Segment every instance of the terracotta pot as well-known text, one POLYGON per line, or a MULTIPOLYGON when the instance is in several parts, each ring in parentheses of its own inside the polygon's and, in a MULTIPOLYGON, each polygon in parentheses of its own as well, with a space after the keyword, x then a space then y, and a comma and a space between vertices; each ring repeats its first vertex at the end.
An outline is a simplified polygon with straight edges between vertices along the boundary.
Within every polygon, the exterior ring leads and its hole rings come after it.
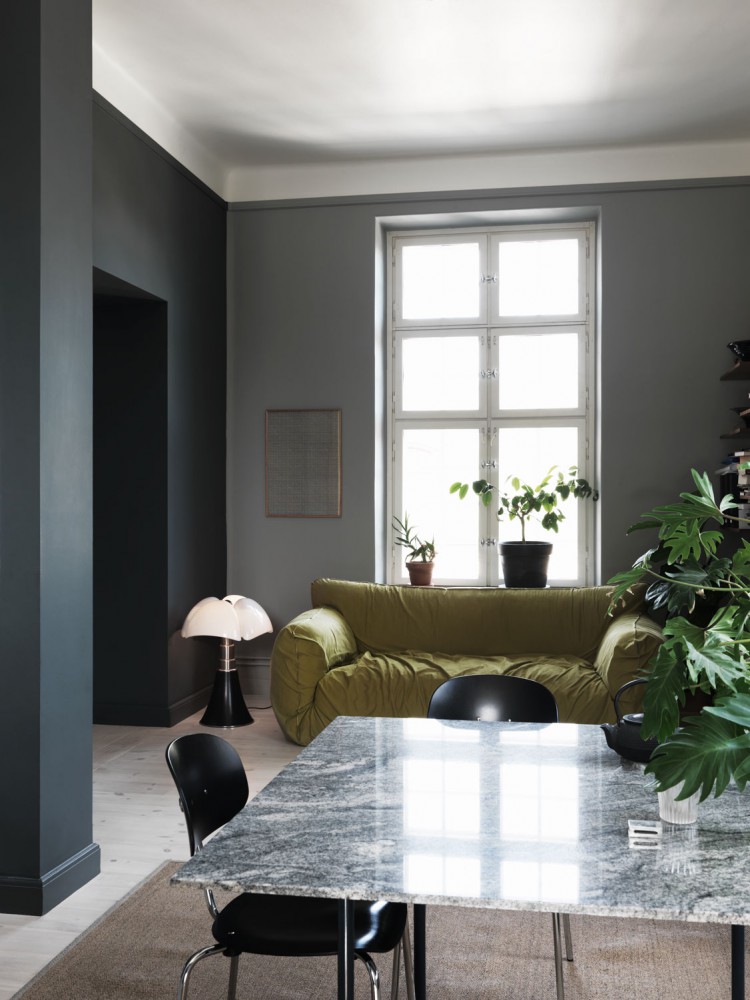
POLYGON ((405 563, 410 579, 411 586, 431 586, 433 570, 433 562, 416 561, 408 561, 405 563))

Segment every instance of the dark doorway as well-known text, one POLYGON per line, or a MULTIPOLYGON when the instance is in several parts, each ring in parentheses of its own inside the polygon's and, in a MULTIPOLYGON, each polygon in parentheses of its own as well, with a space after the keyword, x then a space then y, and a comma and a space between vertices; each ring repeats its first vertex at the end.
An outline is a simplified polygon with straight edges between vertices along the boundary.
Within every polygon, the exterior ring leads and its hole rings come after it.
POLYGON ((168 522, 167 411, 167 303, 104 272, 94 268, 93 409, 93 454, 94 476, 93 533, 94 628, 93 715, 95 723, 152 725, 161 723, 167 695, 168 522))

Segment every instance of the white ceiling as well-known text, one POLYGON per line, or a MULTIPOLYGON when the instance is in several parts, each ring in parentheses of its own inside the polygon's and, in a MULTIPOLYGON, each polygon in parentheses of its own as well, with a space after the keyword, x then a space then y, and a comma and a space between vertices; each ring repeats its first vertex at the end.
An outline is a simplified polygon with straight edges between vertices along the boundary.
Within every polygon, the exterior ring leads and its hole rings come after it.
POLYGON ((742 0, 381 0, 93 0, 94 87, 216 188, 226 188, 230 175, 326 166, 418 157, 533 154, 541 151, 750 142, 750 3, 742 0))

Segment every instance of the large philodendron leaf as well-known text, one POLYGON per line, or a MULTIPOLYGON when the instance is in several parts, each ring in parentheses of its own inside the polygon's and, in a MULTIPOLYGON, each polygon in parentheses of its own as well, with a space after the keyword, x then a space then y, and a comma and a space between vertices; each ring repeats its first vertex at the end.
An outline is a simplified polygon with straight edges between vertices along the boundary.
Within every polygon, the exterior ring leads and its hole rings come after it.
POLYGON ((645 769, 646 773, 653 774, 657 781, 657 790, 663 790, 685 782, 679 798, 683 800, 699 790, 701 802, 713 792, 716 797, 725 790, 734 775, 741 790, 744 786, 739 769, 750 759, 750 734, 733 723, 709 714, 702 713, 685 720, 684 726, 657 747, 645 769))
POLYGON ((613 587, 608 613, 612 614, 626 595, 631 592, 632 588, 648 578, 648 571, 646 567, 637 564, 628 570, 618 573, 609 579, 608 584, 613 587))
POLYGON ((742 693, 727 695, 716 699, 713 705, 705 706, 703 711, 733 723, 745 729, 750 730, 750 693, 742 693))
POLYGON ((747 575, 750 571, 750 544, 747 540, 743 538, 741 545, 735 552, 732 558, 732 567, 735 572, 741 575, 747 575))
POLYGON ((727 641, 745 640, 750 646, 750 633, 747 628, 750 620, 750 601, 744 596, 735 595, 732 604, 721 607, 715 612, 711 621, 708 626, 709 633, 724 637, 727 641))
POLYGON ((651 661, 644 699, 644 713, 642 725, 642 734, 644 739, 656 738, 660 741, 666 740, 679 724, 679 711, 684 699, 685 675, 686 671, 682 654, 681 641, 673 638, 663 643, 651 661))
POLYGON ((707 633, 701 649, 697 647, 689 641, 685 643, 687 650, 686 662, 691 683, 697 686, 707 681, 713 691, 722 685, 735 690, 737 681, 745 676, 745 668, 742 662, 736 658, 736 649, 723 644, 720 639, 707 633))

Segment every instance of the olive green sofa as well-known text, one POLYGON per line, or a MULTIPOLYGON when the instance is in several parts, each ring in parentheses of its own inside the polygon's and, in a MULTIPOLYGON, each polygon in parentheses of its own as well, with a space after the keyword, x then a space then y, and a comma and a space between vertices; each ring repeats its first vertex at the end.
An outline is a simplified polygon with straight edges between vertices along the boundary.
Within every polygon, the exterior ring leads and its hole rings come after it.
MULTIPOLYGON (((642 593, 632 595, 609 617, 610 589, 605 587, 567 589, 419 588, 319 579, 312 583, 312 609, 297 616, 277 634, 271 658, 271 700, 279 725, 290 740, 305 746, 338 715, 425 716, 433 691, 446 679, 461 674, 497 672, 537 680, 550 689, 557 701, 560 721, 584 723, 615 722, 613 699, 621 685, 641 674, 661 642, 661 629, 642 612, 642 593)), ((628 691, 627 711, 637 707, 640 685, 628 691)))

